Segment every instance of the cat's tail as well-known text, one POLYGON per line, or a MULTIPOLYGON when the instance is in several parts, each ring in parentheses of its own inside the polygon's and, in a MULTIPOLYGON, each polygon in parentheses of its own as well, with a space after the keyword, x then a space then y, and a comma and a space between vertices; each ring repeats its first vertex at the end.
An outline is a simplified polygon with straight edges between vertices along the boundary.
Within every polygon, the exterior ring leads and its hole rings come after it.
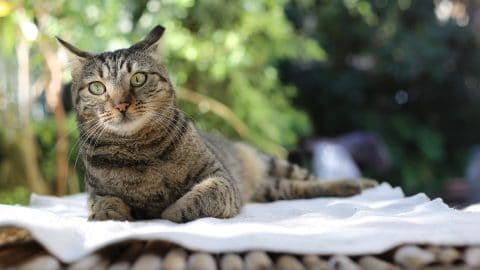
POLYGON ((265 161, 267 162, 266 171, 266 175, 276 178, 282 178, 294 180, 313 180, 316 178, 305 169, 284 159, 279 158, 267 155, 265 155, 265 161))
POLYGON ((282 179, 287 180, 298 180, 302 181, 307 180, 315 180, 315 177, 305 169, 284 159, 275 157, 260 151, 244 143, 235 143, 234 146, 236 155, 238 159, 239 167, 242 174, 242 180, 246 190, 252 189, 254 192, 258 187, 258 183, 265 183, 267 186, 270 180, 282 179))

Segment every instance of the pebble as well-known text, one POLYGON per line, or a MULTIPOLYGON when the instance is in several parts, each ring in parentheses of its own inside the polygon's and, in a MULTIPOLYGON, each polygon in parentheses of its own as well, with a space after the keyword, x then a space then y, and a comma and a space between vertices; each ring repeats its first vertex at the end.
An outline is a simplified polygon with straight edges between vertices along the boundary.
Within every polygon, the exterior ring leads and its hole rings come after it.
POLYGON ((188 270, 216 270, 217 268, 215 259, 209 254, 201 252, 198 252, 193 254, 188 258, 187 267, 188 270))
POLYGON ((58 270, 62 269, 60 264, 59 261, 55 258, 49 255, 42 255, 35 258, 34 258, 23 264, 18 267, 19 270, 36 270, 40 269, 45 270, 58 270))
POLYGON ((400 248, 395 252, 394 259, 395 262, 409 269, 418 269, 423 267, 435 261, 435 255, 431 252, 420 248, 416 246, 405 246, 400 248))
POLYGON ((162 264, 162 260, 159 255, 151 254, 144 254, 146 255, 141 255, 134 263, 131 268, 131 270, 151 270, 160 269, 162 264))
POLYGON ((467 265, 471 267, 480 267, 480 247, 470 247, 472 248, 467 248, 464 254, 464 260, 467 265))
POLYGON ((105 262, 102 263, 103 259, 101 255, 97 254, 93 254, 82 258, 78 260, 72 264, 66 269, 71 270, 75 270, 92 269, 96 266, 98 266, 101 264, 103 264, 105 269, 106 268, 107 262, 103 261, 105 262))
POLYGON ((254 252, 249 252, 245 257, 245 269, 248 270, 266 270, 273 269, 273 264, 270 258, 265 252, 259 251, 252 251, 254 252))
POLYGON ((293 256, 289 255, 282 255, 277 259, 276 264, 276 269, 281 270, 307 270, 304 266, 298 259, 293 256))
POLYGON ((328 270, 328 262, 320 258, 319 256, 315 255, 305 255, 302 259, 303 264, 305 265, 307 270, 328 270))
POLYGON ((376 270, 401 270, 401 268, 399 267, 382 260, 372 256, 363 256, 359 261, 359 265, 363 268, 361 269, 376 270))
POLYGON ((329 259, 328 263, 329 269, 342 270, 361 270, 360 266, 353 261, 348 257, 343 255, 334 255, 329 259))
POLYGON ((431 246, 433 247, 428 247, 427 250, 431 252, 435 255, 435 260, 441 263, 442 264, 452 264, 456 261, 460 259, 461 259, 461 253, 456 249, 452 247, 445 247, 431 246))
POLYGON ((186 269, 187 262, 186 264, 186 262, 187 254, 185 250, 178 248, 176 248, 167 253, 163 261, 162 270, 182 270, 186 269))
POLYGON ((227 254, 223 256, 222 257, 220 261, 220 269, 225 270, 243 270, 244 268, 244 264, 242 259, 239 255, 235 254, 227 254))

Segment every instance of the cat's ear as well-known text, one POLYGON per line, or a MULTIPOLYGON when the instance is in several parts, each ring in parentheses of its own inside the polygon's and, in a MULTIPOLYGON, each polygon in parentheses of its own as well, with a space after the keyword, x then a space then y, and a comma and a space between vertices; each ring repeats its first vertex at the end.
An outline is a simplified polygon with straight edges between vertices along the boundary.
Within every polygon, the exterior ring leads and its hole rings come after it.
POLYGON ((165 30, 166 29, 162 26, 158 25, 157 26, 153 28, 150 32, 144 39, 137 43, 131 46, 130 49, 135 50, 141 50, 146 52, 152 56, 152 57, 157 58, 157 50, 160 38, 161 38, 165 30))
POLYGON ((78 73, 85 64, 87 61, 87 59, 93 56, 93 54, 81 50, 77 48, 71 44, 65 41, 58 37, 56 37, 56 38, 62 46, 67 52, 68 54, 68 58, 72 71, 72 75, 74 75, 78 73))

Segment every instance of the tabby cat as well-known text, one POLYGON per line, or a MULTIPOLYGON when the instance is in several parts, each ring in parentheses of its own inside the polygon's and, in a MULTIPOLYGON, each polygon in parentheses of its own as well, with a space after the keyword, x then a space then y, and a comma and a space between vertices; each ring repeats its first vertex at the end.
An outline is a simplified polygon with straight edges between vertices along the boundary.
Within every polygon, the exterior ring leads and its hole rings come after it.
POLYGON ((177 107, 175 93, 165 67, 160 64, 157 54, 158 43, 165 30, 162 26, 156 26, 144 39, 129 48, 95 54, 83 51, 59 38, 59 42, 68 51, 72 75, 72 93, 81 139, 80 151, 86 170, 85 181, 89 199, 89 220, 128 220, 161 218, 177 222, 185 222, 204 217, 228 218, 237 215, 245 202, 252 201, 263 202, 286 199, 307 198, 322 196, 347 196, 360 193, 362 189, 374 186, 375 182, 370 180, 322 182, 315 179, 305 170, 284 160, 267 155, 244 143, 230 141, 198 131, 191 122, 177 107))

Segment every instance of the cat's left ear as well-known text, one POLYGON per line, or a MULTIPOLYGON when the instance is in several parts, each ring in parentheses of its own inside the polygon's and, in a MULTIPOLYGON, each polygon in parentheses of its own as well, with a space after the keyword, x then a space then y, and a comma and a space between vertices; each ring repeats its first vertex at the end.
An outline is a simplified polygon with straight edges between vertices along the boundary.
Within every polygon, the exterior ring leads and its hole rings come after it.
POLYGON ((70 67, 72 72, 72 76, 76 76, 78 74, 89 58, 93 57, 94 55, 88 52, 83 51, 79 49, 67 42, 58 37, 56 37, 56 38, 62 46, 66 50, 68 54, 68 58, 70 65, 70 67))
POLYGON ((160 25, 155 26, 150 32, 144 39, 137 43, 131 46, 130 49, 135 50, 141 50, 146 52, 152 56, 153 58, 157 58, 157 50, 160 38, 162 37, 164 32, 165 32, 165 28, 160 25))

